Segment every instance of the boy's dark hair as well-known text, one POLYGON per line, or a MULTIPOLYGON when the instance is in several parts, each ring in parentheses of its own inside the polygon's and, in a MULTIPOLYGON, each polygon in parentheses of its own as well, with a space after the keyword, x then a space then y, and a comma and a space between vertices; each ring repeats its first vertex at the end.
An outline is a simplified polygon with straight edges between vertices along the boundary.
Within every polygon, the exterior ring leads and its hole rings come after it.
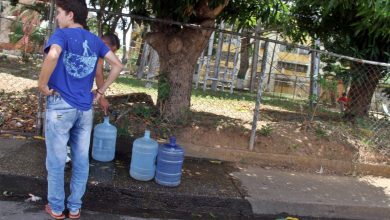
POLYGON ((116 35, 112 33, 107 33, 102 36, 102 39, 105 39, 110 45, 111 46, 115 46, 118 50, 120 47, 120 41, 117 35, 116 35))
POLYGON ((74 16, 74 22, 80 24, 86 29, 88 29, 87 25, 87 21, 88 11, 87 6, 85 0, 56 0, 56 4, 57 6, 62 8, 66 13, 73 12, 74 16))
POLYGON ((346 96, 347 94, 348 93, 344 92, 343 91, 342 96, 346 96))

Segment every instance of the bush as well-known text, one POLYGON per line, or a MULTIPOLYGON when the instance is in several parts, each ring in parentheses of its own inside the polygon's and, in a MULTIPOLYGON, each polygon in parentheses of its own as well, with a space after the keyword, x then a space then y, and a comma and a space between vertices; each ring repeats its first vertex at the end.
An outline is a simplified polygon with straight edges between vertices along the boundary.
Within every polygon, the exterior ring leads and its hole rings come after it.
POLYGON ((23 28, 23 24, 21 22, 17 21, 16 22, 15 21, 11 27, 11 33, 9 34, 10 42, 15 44, 16 43, 24 36, 23 28))
POLYGON ((259 133, 261 134, 259 135, 266 136, 271 136, 273 130, 270 124, 265 124, 267 125, 262 126, 262 128, 261 128, 259 133))

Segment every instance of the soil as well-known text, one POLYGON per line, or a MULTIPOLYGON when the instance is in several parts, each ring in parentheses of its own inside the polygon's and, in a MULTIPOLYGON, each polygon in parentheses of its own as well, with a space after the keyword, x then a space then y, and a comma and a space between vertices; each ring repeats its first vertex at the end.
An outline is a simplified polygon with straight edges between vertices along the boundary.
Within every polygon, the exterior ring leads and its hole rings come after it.
MULTIPOLYGON (((344 161, 388 165, 390 164, 390 158, 377 151, 377 150, 366 147, 355 134, 346 128, 351 126, 338 123, 333 124, 316 121, 309 127, 298 121, 278 120, 280 121, 259 121, 254 149, 254 152, 302 156, 319 159, 339 160, 344 161)), ((182 142, 202 146, 222 149, 248 150, 248 145, 251 131, 245 123, 240 124, 238 119, 233 119, 223 116, 200 112, 193 111, 187 120, 182 125, 172 126, 162 121, 157 121, 152 117, 146 118, 141 115, 137 115, 134 110, 140 106, 137 99, 138 104, 130 105, 122 105, 122 111, 120 105, 116 106, 116 111, 127 113, 118 120, 112 119, 117 127, 126 127, 125 135, 129 135, 134 138, 142 136, 145 129, 152 130, 152 137, 162 142, 166 142, 170 134, 175 134, 179 143, 182 142)), ((284 112, 279 112, 280 118, 284 116, 284 112)), ((267 114, 265 109, 263 114, 267 114)), ((99 118, 98 113, 95 117, 99 118)))

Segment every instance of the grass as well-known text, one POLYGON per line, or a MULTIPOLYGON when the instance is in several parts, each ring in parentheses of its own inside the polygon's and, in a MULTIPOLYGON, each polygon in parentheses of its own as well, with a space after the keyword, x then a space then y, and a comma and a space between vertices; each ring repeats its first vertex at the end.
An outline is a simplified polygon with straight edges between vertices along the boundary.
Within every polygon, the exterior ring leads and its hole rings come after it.
MULTIPOLYGON (((239 111, 243 111, 242 106, 254 105, 256 101, 256 94, 243 91, 235 91, 232 95, 227 91, 214 91, 208 90, 204 91, 200 89, 193 89, 192 94, 191 101, 193 105, 197 105, 200 103, 205 103, 210 104, 214 106, 228 107, 229 106, 239 111)), ((122 77, 121 77, 116 80, 112 87, 122 92, 143 92, 148 94, 152 96, 153 100, 156 101, 157 97, 157 83, 154 83, 151 88, 145 88, 146 80, 139 80, 133 77, 129 76, 122 77)), ((293 100, 288 98, 272 96, 273 95, 264 94, 260 104, 269 105, 279 107, 286 110, 297 111, 300 109, 300 105, 305 104, 303 101, 293 100)))
POLYGON ((327 134, 326 130, 323 129, 319 127, 315 128, 315 133, 317 137, 321 138, 322 137, 326 137, 327 135, 327 134))
MULTIPOLYGON (((216 91, 206 90, 205 92, 201 89, 193 89, 191 97, 191 111, 181 125, 185 125, 189 123, 194 123, 212 128, 221 129, 232 129, 244 132, 249 131, 252 123, 256 100, 256 94, 245 91, 236 91, 232 94, 227 91, 216 91)), ((263 93, 261 104, 261 111, 260 120, 264 121, 287 120, 293 118, 300 120, 304 119, 299 115, 302 110, 304 114, 308 114, 307 103, 303 100, 294 100, 290 98, 275 96, 271 94, 263 93), (290 116, 284 111, 290 111, 290 116)), ((156 81, 149 89, 145 87, 146 81, 137 79, 132 76, 120 76, 111 87, 112 94, 135 93, 142 92, 151 96, 156 104, 157 99, 157 85, 156 81)), ((159 121, 149 115, 152 113, 140 107, 138 109, 134 109, 137 116, 150 121, 152 124, 159 121)), ((271 127, 259 128, 260 135, 268 136, 273 132, 271 127)), ((321 111, 322 114, 326 115, 330 112, 321 111)))
MULTIPOLYGON (((191 99, 191 109, 186 120, 180 124, 185 125, 191 123, 217 129, 230 129, 245 132, 250 131, 253 118, 253 113, 255 108, 256 94, 243 91, 235 91, 232 95, 227 91, 216 91, 206 90, 204 93, 202 89, 193 89, 191 99)), ((146 80, 139 80, 131 76, 120 76, 111 87, 112 94, 131 93, 142 92, 150 95, 155 103, 157 99, 157 82, 150 88, 145 87, 146 80)), ((264 95, 261 101, 262 110, 266 106, 275 106, 282 109, 292 111, 297 111, 302 102, 296 100, 294 101, 289 99, 264 95)), ((151 118, 152 113, 142 107, 136 107, 133 111, 137 116, 154 124, 160 121, 152 116, 151 118)), ((269 125, 262 129, 258 128, 262 135, 267 136, 271 135, 273 130, 269 125)), ((260 119, 266 120, 267 116, 260 119)))

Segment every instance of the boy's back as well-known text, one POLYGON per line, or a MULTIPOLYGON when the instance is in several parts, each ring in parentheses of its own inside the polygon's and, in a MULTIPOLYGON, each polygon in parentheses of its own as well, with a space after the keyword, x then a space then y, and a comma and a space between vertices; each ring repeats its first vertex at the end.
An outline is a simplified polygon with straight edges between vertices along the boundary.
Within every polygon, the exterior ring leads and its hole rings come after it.
POLYGON ((51 45, 56 44, 63 48, 57 64, 48 83, 49 87, 59 92, 64 99, 72 106, 80 110, 87 110, 91 108, 93 99, 93 95, 91 92, 96 71, 96 65, 99 58, 103 58, 109 50, 101 40, 100 38, 86 30, 79 28, 64 28, 60 29, 57 29, 50 39, 44 51, 49 51, 51 45))

